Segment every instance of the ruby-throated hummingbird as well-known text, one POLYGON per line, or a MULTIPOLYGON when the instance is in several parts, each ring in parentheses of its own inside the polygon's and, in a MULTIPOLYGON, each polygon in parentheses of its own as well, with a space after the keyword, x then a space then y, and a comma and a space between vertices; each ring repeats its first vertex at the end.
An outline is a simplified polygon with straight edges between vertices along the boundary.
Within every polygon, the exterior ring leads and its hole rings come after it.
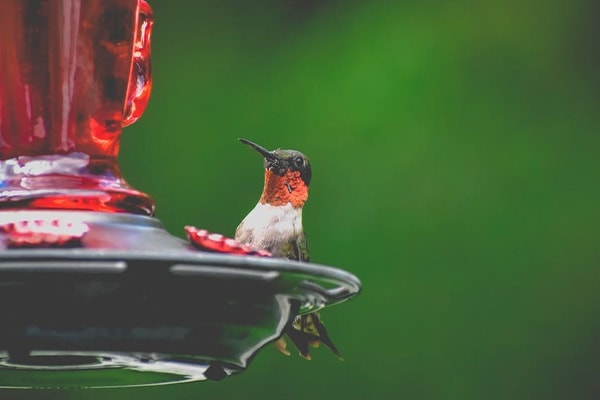
MULTIPOLYGON (((270 151, 248 140, 240 138, 241 142, 251 147, 263 156, 265 172, 263 190, 259 201, 237 228, 235 238, 239 242, 259 250, 267 250, 274 256, 305 262, 309 262, 309 253, 302 223, 302 213, 303 207, 308 198, 308 190, 312 175, 310 162, 304 154, 294 150, 278 150, 270 151)), ((312 313, 296 317, 284 330, 304 358, 310 359, 309 346, 317 347, 320 342, 324 343, 341 359, 340 353, 330 339, 318 313, 312 313)), ((282 336, 276 343, 277 348, 286 355, 290 354, 286 348, 286 343, 282 336)))

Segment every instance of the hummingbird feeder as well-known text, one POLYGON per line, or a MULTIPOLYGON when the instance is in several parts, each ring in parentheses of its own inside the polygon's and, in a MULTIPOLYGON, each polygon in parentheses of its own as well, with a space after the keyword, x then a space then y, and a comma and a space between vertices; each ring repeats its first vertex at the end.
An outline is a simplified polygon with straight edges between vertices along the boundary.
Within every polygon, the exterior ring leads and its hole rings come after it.
POLYGON ((0 5, 0 311, 0 388, 90 388, 140 386, 223 378, 244 370, 256 351, 281 335, 284 326, 298 314, 311 312, 345 300, 359 292, 360 282, 353 275, 332 267, 277 259, 188 227, 189 237, 205 239, 219 252, 203 251, 191 242, 170 235, 153 216, 154 206, 152 198, 128 185, 121 175, 117 162, 121 129, 141 117, 149 98, 151 86, 150 40, 153 18, 150 6, 143 0, 1 0, 0 5))

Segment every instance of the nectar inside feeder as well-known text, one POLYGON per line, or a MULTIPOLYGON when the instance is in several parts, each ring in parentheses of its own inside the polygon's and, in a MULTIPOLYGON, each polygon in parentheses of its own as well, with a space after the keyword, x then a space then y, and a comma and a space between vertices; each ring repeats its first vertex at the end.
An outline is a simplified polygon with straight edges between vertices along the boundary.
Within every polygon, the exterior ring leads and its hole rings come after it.
MULTIPOLYGON (((4 318, 0 330, 0 388, 92 388, 152 385, 209 379, 217 380, 244 370, 257 350, 280 336, 285 325, 298 314, 311 312, 345 300, 359 292, 360 282, 352 274, 330 267, 278 259, 224 240, 210 242, 225 253, 202 251, 188 241, 170 235, 153 216, 154 204, 149 196, 129 186, 122 177, 116 162, 122 128, 141 117, 149 98, 151 86, 150 40, 153 18, 150 6, 144 0, 1 0, 0 5, 0 36, 15 40, 0 40, 0 309, 4 318)), ((204 231, 186 227, 192 242, 212 239, 204 231)))

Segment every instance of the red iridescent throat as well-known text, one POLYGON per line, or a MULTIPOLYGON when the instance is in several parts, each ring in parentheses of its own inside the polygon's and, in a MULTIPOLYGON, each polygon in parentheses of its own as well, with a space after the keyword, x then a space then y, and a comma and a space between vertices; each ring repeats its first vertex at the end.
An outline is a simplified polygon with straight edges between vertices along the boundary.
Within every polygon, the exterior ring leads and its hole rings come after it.
POLYGON ((288 171, 282 176, 276 174, 267 168, 265 171, 265 181, 262 195, 260 199, 260 204, 270 204, 274 206, 282 206, 290 203, 295 208, 302 208, 308 197, 308 187, 302 178, 299 171, 288 171))

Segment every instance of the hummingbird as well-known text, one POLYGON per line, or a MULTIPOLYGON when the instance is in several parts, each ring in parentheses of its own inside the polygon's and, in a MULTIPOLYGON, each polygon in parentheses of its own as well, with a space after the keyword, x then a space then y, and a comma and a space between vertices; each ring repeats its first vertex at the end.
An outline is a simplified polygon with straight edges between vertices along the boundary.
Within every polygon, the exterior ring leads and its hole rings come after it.
MULTIPOLYGON (((303 207, 308 198, 308 191, 312 176, 311 165, 308 158, 299 151, 278 149, 270 151, 259 145, 243 138, 237 139, 258 152, 263 157, 265 170, 263 191, 257 204, 242 221, 236 229, 235 239, 240 243, 256 249, 270 252, 272 256, 303 262, 310 262, 307 242, 302 223, 302 215, 303 207)), ((321 343, 329 347, 336 356, 341 359, 340 353, 329 337, 318 312, 297 316, 284 328, 284 332, 294 344, 303 358, 310 360, 309 346, 316 347, 321 343)), ((290 355, 283 335, 274 344, 283 354, 290 355)))

